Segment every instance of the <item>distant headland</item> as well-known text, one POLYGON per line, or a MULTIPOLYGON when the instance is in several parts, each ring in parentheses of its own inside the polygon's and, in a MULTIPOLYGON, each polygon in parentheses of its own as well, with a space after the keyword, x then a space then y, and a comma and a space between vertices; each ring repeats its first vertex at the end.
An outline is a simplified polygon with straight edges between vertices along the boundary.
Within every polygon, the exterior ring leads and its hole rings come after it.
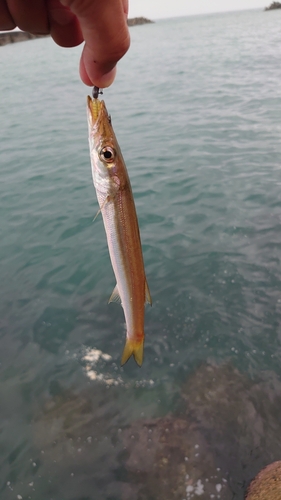
MULTIPOLYGON (((44 38, 50 36, 48 35, 35 35, 27 32, 21 31, 8 31, 4 33, 0 33, 0 46, 6 45, 6 44, 19 42, 33 39, 38 38, 44 38)), ((150 23, 154 22, 144 17, 135 17, 137 18, 128 19, 127 23, 129 27, 139 25, 150 23)))
POLYGON ((264 9, 266 11, 278 9, 281 9, 281 3, 279 2, 272 2, 270 6, 269 6, 264 9))
POLYGON ((128 18, 127 23, 129 27, 132 26, 145 24, 150 23, 154 23, 154 21, 152 21, 144 17, 138 17, 130 19, 129 20, 128 18))

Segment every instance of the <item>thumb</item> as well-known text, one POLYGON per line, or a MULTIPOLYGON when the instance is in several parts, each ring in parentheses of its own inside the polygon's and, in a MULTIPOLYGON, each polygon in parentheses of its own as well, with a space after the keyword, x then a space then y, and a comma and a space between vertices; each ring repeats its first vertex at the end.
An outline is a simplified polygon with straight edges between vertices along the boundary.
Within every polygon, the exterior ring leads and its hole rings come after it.
POLYGON ((115 75, 115 67, 117 62, 127 51, 130 44, 130 40, 127 22, 128 5, 127 0, 60 0, 62 4, 70 9, 76 17, 79 23, 85 43, 80 63, 80 75, 83 82, 88 85, 95 85, 98 87, 107 87, 113 82, 115 75))

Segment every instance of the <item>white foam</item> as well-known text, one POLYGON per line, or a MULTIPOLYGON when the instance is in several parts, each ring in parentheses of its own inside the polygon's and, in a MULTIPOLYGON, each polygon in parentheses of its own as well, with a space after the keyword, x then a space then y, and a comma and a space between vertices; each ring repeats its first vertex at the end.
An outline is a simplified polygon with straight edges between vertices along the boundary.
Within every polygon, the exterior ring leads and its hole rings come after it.
POLYGON ((88 361, 95 364, 96 363, 98 362, 100 358, 106 361, 110 361, 112 358, 109 354, 105 353, 104 354, 101 350, 95 349, 89 349, 86 354, 81 360, 88 361))
POLYGON ((201 496, 204 492, 204 486, 201 480, 199 479, 196 484, 195 490, 194 492, 197 496, 201 496))

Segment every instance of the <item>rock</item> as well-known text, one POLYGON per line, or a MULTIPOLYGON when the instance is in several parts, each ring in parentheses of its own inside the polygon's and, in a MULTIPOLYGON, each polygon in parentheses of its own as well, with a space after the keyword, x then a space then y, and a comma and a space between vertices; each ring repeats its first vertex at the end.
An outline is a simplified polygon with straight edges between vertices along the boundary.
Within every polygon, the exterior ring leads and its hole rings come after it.
POLYGON ((281 500, 281 461, 277 461, 269 465, 258 473, 254 480, 250 484, 245 500, 281 500))
POLYGON ((121 458, 124 480, 122 494, 122 500, 145 500, 149 499, 158 500, 188 500, 198 496, 202 500, 213 499, 230 500, 233 496, 227 485, 227 480, 217 466, 212 452, 197 425, 182 419, 170 417, 144 421, 136 422, 122 433, 124 448, 121 458))
POLYGON ((264 9, 266 11, 272 10, 279 9, 281 8, 281 3, 279 2, 272 2, 274 3, 270 3, 272 4, 264 9))
POLYGON ((224 477, 229 477, 229 484, 236 499, 242 499, 245 486, 267 463, 280 458, 281 436, 280 408, 281 402, 281 383, 277 376, 270 372, 262 374, 260 381, 254 381, 241 373, 229 364, 219 366, 211 365, 201 365, 193 375, 189 377, 182 390, 182 405, 178 416, 196 422, 199 430, 205 438, 208 446, 213 452, 216 462, 224 477))

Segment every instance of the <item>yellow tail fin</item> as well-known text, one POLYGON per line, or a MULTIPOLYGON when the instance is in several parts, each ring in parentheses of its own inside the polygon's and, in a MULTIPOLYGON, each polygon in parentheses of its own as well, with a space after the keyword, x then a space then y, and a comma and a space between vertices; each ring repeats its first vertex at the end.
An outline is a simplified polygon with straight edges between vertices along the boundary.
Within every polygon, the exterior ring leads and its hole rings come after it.
POLYGON ((126 340, 125 346, 123 352, 121 362, 121 366, 122 366, 127 362, 129 358, 133 355, 136 362, 141 367, 143 360, 144 340, 144 336, 141 341, 130 340, 128 337, 126 340))

